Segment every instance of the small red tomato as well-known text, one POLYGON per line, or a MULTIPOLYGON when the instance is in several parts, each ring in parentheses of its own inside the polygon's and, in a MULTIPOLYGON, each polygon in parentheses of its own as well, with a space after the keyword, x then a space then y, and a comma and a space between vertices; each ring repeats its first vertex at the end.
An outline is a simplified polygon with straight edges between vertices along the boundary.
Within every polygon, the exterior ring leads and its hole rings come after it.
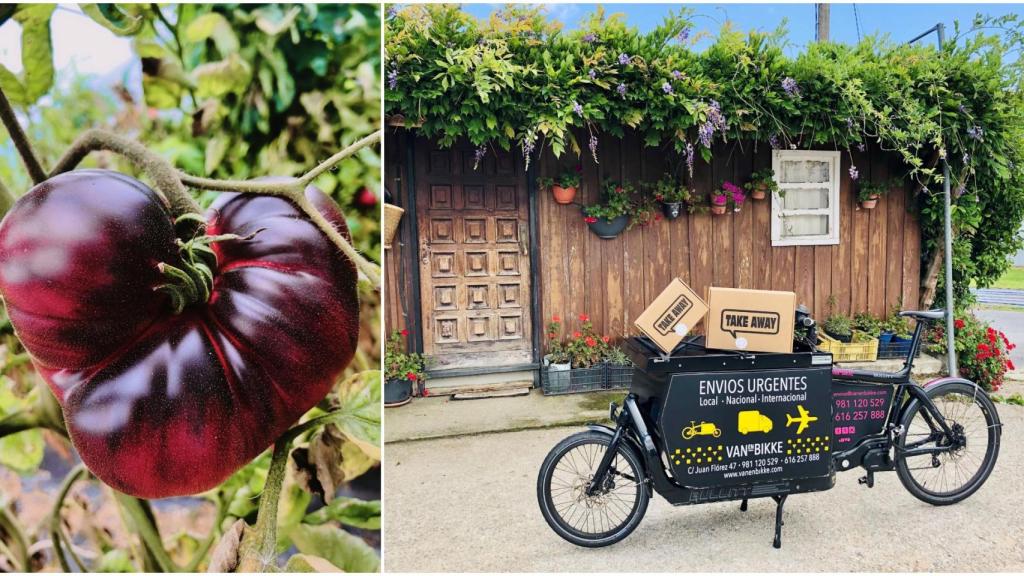
MULTIPOLYGON (((236 235, 207 245, 198 260, 190 260, 196 253, 179 248, 172 219, 164 200, 144 184, 128 176, 105 170, 78 170, 50 178, 19 199, 0 224, 0 290, 17 334, 62 406, 70 437, 87 467, 108 485, 133 496, 156 498, 199 493, 214 487, 254 458, 327 394, 354 354, 359 326, 355 267, 296 206, 281 198, 221 193, 207 214, 207 235, 236 235), (168 269, 197 271, 202 263, 213 271, 208 293, 168 280, 168 269)), ((312 186, 305 195, 340 233, 347 235, 345 220, 335 204, 312 186)))
POLYGON ((376 206, 378 202, 377 197, 373 191, 366 187, 364 187, 355 195, 354 203, 361 208, 372 208, 376 206))

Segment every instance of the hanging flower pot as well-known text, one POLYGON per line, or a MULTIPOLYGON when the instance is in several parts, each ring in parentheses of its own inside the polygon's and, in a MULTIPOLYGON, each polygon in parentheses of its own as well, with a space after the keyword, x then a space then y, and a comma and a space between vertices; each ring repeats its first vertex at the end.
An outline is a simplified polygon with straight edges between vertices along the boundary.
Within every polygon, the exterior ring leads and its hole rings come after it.
POLYGON ((758 185, 754 187, 751 191, 750 197, 754 200, 762 200, 766 198, 767 192, 767 185, 763 183, 759 183, 758 185))
POLYGON ((724 215, 727 211, 727 198, 725 194, 716 193, 711 196, 711 213, 717 215, 724 215))
POLYGON ((743 186, 749 193, 750 198, 754 200, 764 200, 768 194, 779 190, 778 185, 775 180, 775 176, 774 172, 770 167, 765 169, 756 171, 751 174, 751 179, 743 186))
POLYGON ((630 220, 630 215, 623 214, 612 219, 599 218, 589 216, 585 219, 591 231, 599 237, 603 239, 612 239, 619 235, 628 225, 630 220))
POLYGON ((879 196, 878 194, 872 194, 867 199, 860 201, 860 206, 864 209, 869 210, 875 208, 877 204, 879 196))
POLYGON ((662 211, 665 217, 669 220, 674 220, 680 216, 682 209, 682 202, 662 202, 661 205, 662 211))
POLYGON ((561 204, 571 204, 575 198, 578 189, 574 186, 564 187, 557 184, 552 184, 551 191, 556 203, 561 204))

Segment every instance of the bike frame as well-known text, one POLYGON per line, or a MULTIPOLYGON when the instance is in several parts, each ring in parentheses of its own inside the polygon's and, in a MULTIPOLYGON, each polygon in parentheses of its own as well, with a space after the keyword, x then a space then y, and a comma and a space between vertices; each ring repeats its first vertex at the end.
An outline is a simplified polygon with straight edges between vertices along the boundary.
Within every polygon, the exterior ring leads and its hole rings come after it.
MULTIPOLYGON (((626 396, 621 411, 613 402, 610 407, 611 418, 617 426, 589 425, 590 429, 610 436, 609 445, 587 490, 588 494, 597 494, 605 481, 620 442, 627 442, 641 455, 645 485, 650 496, 656 491, 674 506, 718 501, 768 497, 779 499, 790 493, 827 490, 834 486, 834 474, 818 478, 802 478, 757 484, 699 488, 682 486, 670 476, 668 464, 663 458, 665 451, 654 436, 636 402, 636 395, 631 393, 626 396)), ((943 437, 951 439, 956 435, 927 394, 926 388, 944 382, 957 381, 976 386, 973 382, 959 378, 941 378, 922 386, 911 380, 911 371, 923 337, 926 322, 919 318, 903 369, 896 373, 832 368, 833 380, 860 386, 888 386, 895 389, 882 430, 864 437, 852 448, 833 454, 833 462, 836 469, 843 471, 859 466, 868 471, 867 484, 872 485, 872 472, 895 470, 895 459, 890 457, 900 431, 899 424, 916 403, 921 404, 923 417, 933 432, 928 438, 902 450, 904 455, 937 454, 955 449, 954 441, 942 446, 924 447, 928 443, 943 437)))

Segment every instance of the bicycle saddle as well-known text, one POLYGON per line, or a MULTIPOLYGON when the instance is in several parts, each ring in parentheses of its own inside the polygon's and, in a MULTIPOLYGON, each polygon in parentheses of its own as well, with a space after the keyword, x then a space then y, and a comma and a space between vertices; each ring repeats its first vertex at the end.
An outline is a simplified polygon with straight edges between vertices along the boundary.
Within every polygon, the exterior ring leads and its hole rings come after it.
POLYGON ((899 316, 904 317, 908 317, 920 320, 935 320, 944 318, 946 313, 944 309, 933 309, 935 310, 921 311, 900 311, 899 316))

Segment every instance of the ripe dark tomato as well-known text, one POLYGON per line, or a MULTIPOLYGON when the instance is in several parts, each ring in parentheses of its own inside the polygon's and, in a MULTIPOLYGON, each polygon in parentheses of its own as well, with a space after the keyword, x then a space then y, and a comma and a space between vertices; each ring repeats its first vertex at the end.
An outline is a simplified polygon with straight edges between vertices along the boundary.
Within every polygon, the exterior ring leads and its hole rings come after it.
MULTIPOLYGON (((71 438, 87 467, 111 487, 138 497, 155 498, 199 493, 216 486, 259 454, 304 413, 324 397, 354 354, 359 329, 355 266, 291 203, 281 198, 222 193, 207 214, 207 236, 230 235, 205 249, 213 276, 207 300, 202 290, 183 290, 189 301, 181 303, 169 296, 167 267, 189 270, 187 253, 179 249, 173 221, 164 200, 141 182, 113 171, 78 170, 51 178, 21 197, 0 224, 0 288, 13 326, 37 368, 62 405, 71 438)), ((305 195, 344 236, 349 233, 337 205, 312 186, 305 195)))

